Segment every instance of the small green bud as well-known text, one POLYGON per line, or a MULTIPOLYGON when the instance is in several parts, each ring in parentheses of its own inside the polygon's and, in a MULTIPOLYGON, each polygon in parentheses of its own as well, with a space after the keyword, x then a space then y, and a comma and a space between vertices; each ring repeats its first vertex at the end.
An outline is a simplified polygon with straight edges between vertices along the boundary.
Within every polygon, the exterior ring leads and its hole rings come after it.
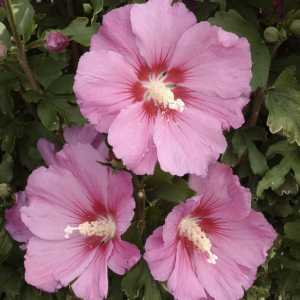
POLYGON ((1 183, 0 186, 0 198, 5 198, 9 196, 11 192, 11 190, 8 184, 4 183, 1 183))
POLYGON ((291 32, 297 36, 300 36, 300 19, 296 19, 295 21, 294 19, 289 28, 291 32))
POLYGON ((83 10, 85 15, 89 16, 92 15, 93 11, 93 8, 90 3, 84 3, 83 6, 83 10))
POLYGON ((274 43, 278 42, 280 38, 280 34, 277 28, 272 26, 268 27, 267 27, 264 32, 264 36, 265 40, 269 43, 274 43))
POLYGON ((279 33, 280 35, 280 40, 282 40, 282 41, 287 39, 287 33, 285 29, 283 28, 281 28, 279 33))

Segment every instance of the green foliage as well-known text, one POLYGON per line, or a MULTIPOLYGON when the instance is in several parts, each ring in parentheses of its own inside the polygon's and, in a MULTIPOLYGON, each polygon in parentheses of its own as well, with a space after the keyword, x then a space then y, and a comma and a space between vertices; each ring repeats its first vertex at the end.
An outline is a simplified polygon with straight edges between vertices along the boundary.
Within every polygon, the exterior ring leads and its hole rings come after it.
MULTIPOLYGON (((184 1, 200 20, 206 20, 249 40, 253 62, 253 71, 251 101, 244 111, 246 121, 244 127, 227 132, 228 148, 221 161, 231 165, 243 184, 252 190, 252 207, 265 214, 278 233, 278 238, 265 263, 260 269, 254 285, 245 295, 246 300, 300 299, 300 199, 299 195, 300 171, 300 45, 299 35, 300 5, 299 0, 286 0, 282 11, 270 0, 248 0, 242 1, 230 0, 190 1, 184 1)), ((38 139, 44 137, 60 146, 63 142, 62 131, 65 126, 84 124, 85 120, 80 114, 73 92, 74 75, 79 58, 90 44, 91 35, 95 33, 105 14, 113 9, 129 3, 143 3, 143 0, 130 1, 122 0, 61 0, 47 1, 11 0, 13 19, 24 52, 20 56, 6 10, 0 6, 0 41, 8 47, 8 56, 0 61, 0 300, 76 300, 69 288, 53 294, 42 293, 26 284, 24 280, 23 258, 24 252, 9 236, 4 228, 4 210, 14 204, 13 193, 24 189, 28 176, 32 170, 43 163, 36 146, 38 139), (61 31, 72 40, 71 45, 61 53, 50 54, 43 45, 46 33, 52 30, 61 31), (29 78, 24 69, 24 54, 33 78, 29 78)), ((138 245, 142 252, 146 239, 152 231, 163 223, 166 216, 174 206, 195 194, 188 186, 188 177, 179 178, 166 173, 157 167, 154 176, 137 176, 134 183, 138 214, 123 238, 138 245)), ((145 262, 141 262, 123 276, 109 274, 110 282, 109 300, 137 299, 154 300, 172 300, 164 283, 155 282, 145 262)), ((115 169, 124 169, 122 162, 112 158, 110 164, 115 169)))

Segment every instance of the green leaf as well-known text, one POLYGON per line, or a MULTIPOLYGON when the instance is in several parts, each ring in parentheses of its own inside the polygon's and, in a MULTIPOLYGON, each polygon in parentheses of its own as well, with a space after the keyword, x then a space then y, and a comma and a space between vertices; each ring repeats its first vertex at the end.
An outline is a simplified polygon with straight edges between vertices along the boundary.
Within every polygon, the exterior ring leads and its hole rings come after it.
POLYGON ((59 126, 59 120, 56 109, 55 108, 48 100, 47 98, 46 100, 42 101, 38 106, 37 112, 40 119, 42 123, 45 127, 51 131, 58 130, 59 126))
POLYGON ((90 45, 90 41, 91 37, 96 31, 98 26, 96 23, 91 25, 92 26, 88 26, 89 20, 88 18, 84 17, 78 17, 74 20, 64 29, 61 31, 66 35, 68 35, 71 39, 84 46, 87 47, 90 45))
POLYGON ((287 137, 290 143, 296 142, 300 146, 300 90, 296 89, 298 86, 295 76, 295 68, 291 68, 287 68, 279 77, 275 83, 273 89, 269 91, 266 101, 266 105, 269 112, 267 123, 270 130, 273 134, 280 133, 287 137))
POLYGON ((153 279, 144 261, 140 261, 136 266, 125 275, 122 281, 122 288, 129 299, 160 300, 161 300, 161 294, 157 283, 153 279))
POLYGON ((21 278, 18 276, 18 272, 16 272, 16 269, 2 265, 0 268, 0 295, 2 291, 4 293, 8 296, 13 298, 7 298, 9 299, 13 299, 18 295, 20 295, 20 292, 22 284, 21 278))
POLYGON ((46 88, 47 88, 56 80, 62 76, 62 69, 67 65, 67 61, 66 60, 63 56, 55 57, 48 56, 47 54, 38 54, 40 55, 35 55, 31 57, 31 63, 33 70, 36 75, 37 80, 46 88))
POLYGON ((250 166, 254 174, 259 175, 263 175, 268 169, 268 167, 266 159, 264 155, 257 149, 256 145, 252 142, 248 142, 248 154, 250 166))
POLYGON ((53 82, 52 83, 49 87, 48 90, 55 94, 72 94, 73 92, 74 75, 68 74, 62 76, 53 82))
POLYGON ((0 183, 8 183, 12 180, 13 176, 13 158, 8 154, 7 154, 3 156, 2 161, 0 164, 0 183))
POLYGON ((12 242, 10 238, 4 229, 3 228, 0 232, 0 265, 5 261, 13 246, 12 242))
POLYGON ((217 12, 215 16, 209 19, 209 22, 215 25, 221 26, 224 30, 236 33, 239 36, 247 38, 251 46, 251 50, 253 63, 252 72, 253 72, 253 76, 251 84, 253 90, 255 90, 259 87, 265 87, 267 83, 269 73, 271 58, 270 53, 268 49, 260 35, 253 25, 249 23, 234 10, 230 10, 227 12, 217 12))
POLYGON ((93 11, 92 23, 94 23, 97 15, 103 10, 103 6, 104 2, 103 0, 91 0, 91 2, 93 7, 94 13, 93 11))
POLYGON ((36 25, 34 21, 34 15, 35 13, 32 5, 31 5, 29 0, 11 0, 12 8, 18 33, 22 36, 25 41, 29 40, 36 27, 36 25))
POLYGON ((6 45, 8 49, 10 47, 11 43, 10 39, 10 35, 5 25, 1 22, 0 23, 0 41, 6 45))
MULTIPOLYGON (((262 197, 264 191, 270 188, 274 191, 276 190, 285 183, 286 177, 290 171, 293 171, 296 181, 300 184, 300 152, 298 148, 293 151, 288 147, 286 145, 287 152, 279 153, 284 156, 279 163, 269 170, 266 173, 260 182, 258 183, 257 192, 258 197, 262 197)), ((282 141, 278 143, 280 144, 277 147, 277 152, 278 150, 282 151, 284 149, 282 141)), ((276 154, 276 146, 271 146, 273 147, 269 153, 276 154)))
POLYGON ((287 238, 297 242, 300 242, 300 220, 292 222, 289 222, 284 225, 284 229, 285 235, 287 238))

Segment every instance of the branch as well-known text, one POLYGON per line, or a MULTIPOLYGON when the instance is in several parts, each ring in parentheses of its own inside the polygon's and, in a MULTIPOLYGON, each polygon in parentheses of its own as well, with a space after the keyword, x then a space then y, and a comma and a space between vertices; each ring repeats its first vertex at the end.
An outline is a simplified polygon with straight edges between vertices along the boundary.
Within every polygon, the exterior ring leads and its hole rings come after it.
POLYGON ((7 12, 7 16, 10 28, 17 48, 17 56, 19 63, 25 74, 30 84, 32 89, 35 91, 42 93, 42 91, 40 87, 35 79, 32 71, 30 67, 27 59, 25 47, 23 42, 20 38, 19 34, 18 34, 14 17, 11 5, 10 0, 4 0, 5 6, 7 12))
POLYGON ((263 103, 265 99, 265 93, 264 89, 260 88, 254 93, 254 98, 253 102, 252 111, 249 119, 247 123, 248 126, 251 127, 256 125, 263 103))

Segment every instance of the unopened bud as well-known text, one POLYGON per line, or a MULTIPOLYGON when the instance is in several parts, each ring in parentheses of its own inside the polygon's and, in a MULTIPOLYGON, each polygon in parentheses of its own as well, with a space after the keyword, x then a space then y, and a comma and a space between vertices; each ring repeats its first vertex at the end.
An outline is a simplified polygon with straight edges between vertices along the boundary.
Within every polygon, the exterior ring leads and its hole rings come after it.
POLYGON ((289 28, 291 32, 297 36, 300 36, 300 19, 296 19, 295 21, 294 19, 290 26, 290 28, 289 28))
POLYGON ((280 35, 278 29, 276 27, 270 26, 271 27, 267 27, 264 32, 264 36, 265 40, 269 43, 275 43, 279 41, 280 35))
POLYGON ((47 48, 49 52, 61 52, 68 46, 70 42, 69 38, 62 33, 57 31, 52 31, 54 32, 49 32, 46 37, 45 43, 45 47, 47 48))
POLYGON ((7 47, 4 43, 0 41, 0 60, 5 58, 7 54, 7 47))
POLYGON ((9 196, 11 192, 11 190, 8 184, 4 183, 1 183, 0 186, 0 198, 5 198, 9 196))
POLYGON ((90 3, 84 3, 83 6, 83 10, 85 15, 89 16, 92 15, 93 11, 93 8, 90 3))

